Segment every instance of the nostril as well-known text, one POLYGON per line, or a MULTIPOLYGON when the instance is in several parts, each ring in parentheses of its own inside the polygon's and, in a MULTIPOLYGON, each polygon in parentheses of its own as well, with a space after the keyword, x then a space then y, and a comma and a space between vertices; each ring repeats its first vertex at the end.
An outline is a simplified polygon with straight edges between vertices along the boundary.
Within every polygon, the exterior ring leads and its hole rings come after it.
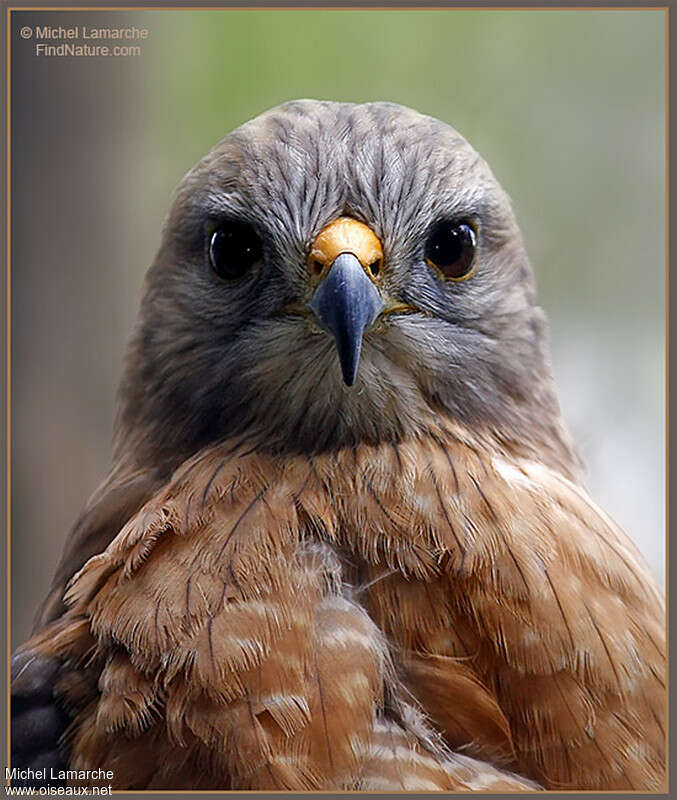
POLYGON ((314 273, 318 275, 322 272, 323 268, 323 263, 318 260, 314 260, 312 264, 312 268, 314 273))
POLYGON ((379 275, 381 268, 381 259, 379 258, 367 266, 373 277, 377 277, 379 275))

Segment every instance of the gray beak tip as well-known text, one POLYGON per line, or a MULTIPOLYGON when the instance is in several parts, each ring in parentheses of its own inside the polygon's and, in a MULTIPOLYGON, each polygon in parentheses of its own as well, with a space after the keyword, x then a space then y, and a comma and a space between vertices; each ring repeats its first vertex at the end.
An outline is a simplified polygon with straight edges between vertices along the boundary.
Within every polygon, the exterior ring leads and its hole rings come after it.
POLYGON ((384 304, 376 287, 366 274, 356 256, 351 253, 342 253, 334 261, 327 275, 317 288, 309 305, 322 325, 333 334, 345 384, 349 386, 355 385, 364 331, 371 325, 384 308, 384 304))

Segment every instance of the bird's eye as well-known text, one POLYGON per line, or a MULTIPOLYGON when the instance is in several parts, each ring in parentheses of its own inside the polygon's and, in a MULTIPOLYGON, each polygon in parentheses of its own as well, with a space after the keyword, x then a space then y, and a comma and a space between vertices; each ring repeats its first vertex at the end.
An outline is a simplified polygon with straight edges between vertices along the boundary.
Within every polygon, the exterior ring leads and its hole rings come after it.
POLYGON ((209 243, 209 258, 212 269, 220 277, 227 280, 231 280, 243 277, 262 257, 262 248, 260 239, 254 230, 245 223, 232 221, 225 223, 212 233, 209 243))
POLYGON ((454 281, 460 281, 469 278, 474 272, 475 267, 474 260, 476 245, 476 232, 470 223, 466 222, 443 221, 437 224, 431 232, 425 246, 425 257, 428 264, 440 271, 445 278, 454 281))

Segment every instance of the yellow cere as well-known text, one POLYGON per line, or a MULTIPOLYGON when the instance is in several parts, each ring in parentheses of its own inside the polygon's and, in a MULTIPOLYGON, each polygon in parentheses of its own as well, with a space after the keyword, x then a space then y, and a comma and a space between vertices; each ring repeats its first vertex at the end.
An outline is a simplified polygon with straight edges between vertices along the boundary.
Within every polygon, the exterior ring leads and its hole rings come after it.
POLYGON ((380 274, 383 257, 383 252, 380 240, 368 225, 349 217, 339 217, 321 230, 312 243, 308 259, 308 265, 312 275, 319 277, 326 273, 339 254, 346 253, 351 253, 356 256, 367 273, 372 280, 380 274))

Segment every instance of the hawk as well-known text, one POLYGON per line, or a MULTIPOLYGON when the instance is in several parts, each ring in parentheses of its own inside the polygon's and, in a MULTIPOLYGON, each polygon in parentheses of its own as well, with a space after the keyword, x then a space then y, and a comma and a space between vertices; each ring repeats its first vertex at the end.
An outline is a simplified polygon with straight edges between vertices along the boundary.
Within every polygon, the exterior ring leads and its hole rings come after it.
POLYGON ((406 790, 663 789, 665 780, 665 602, 634 546, 585 492, 579 464, 561 419, 549 366, 545 316, 537 304, 532 272, 508 198, 479 154, 449 125, 397 105, 296 101, 272 109, 230 133, 188 173, 177 190, 156 259, 148 272, 140 315, 127 353, 111 471, 76 523, 32 637, 14 657, 14 766, 51 766, 57 779, 129 789, 406 790))

